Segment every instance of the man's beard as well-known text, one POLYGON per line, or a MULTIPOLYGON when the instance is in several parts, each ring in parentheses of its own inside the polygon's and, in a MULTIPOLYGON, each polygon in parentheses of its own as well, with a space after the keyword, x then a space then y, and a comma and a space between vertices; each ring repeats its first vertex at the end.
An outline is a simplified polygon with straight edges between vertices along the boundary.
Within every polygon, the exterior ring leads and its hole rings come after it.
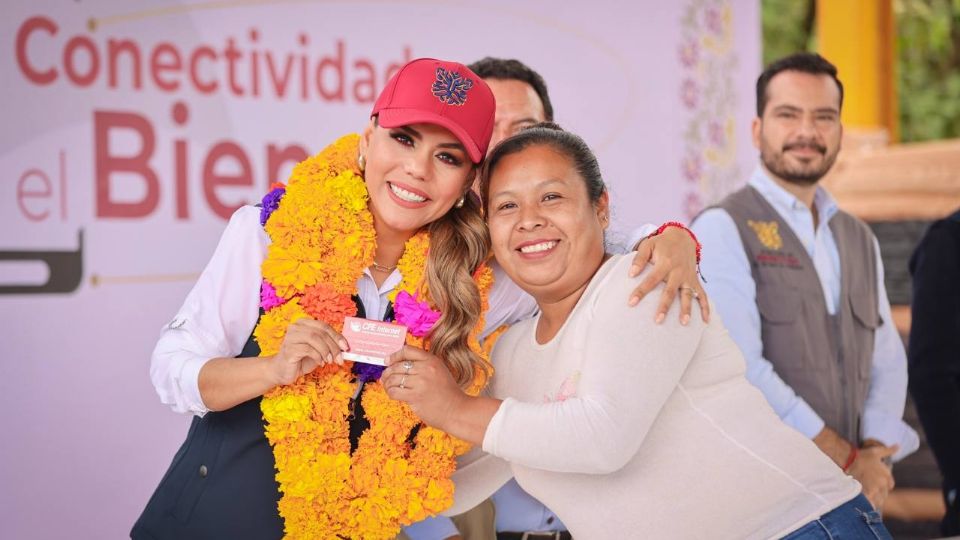
POLYGON ((830 170, 836 159, 838 153, 827 154, 827 148, 817 143, 808 142, 786 144, 779 153, 772 152, 768 145, 764 144, 764 149, 761 153, 761 159, 765 167, 774 175, 788 182, 799 185, 808 186, 815 184, 830 170), (790 167, 786 159, 786 152, 793 148, 808 147, 820 153, 824 158, 819 167, 812 168, 804 165, 790 167))

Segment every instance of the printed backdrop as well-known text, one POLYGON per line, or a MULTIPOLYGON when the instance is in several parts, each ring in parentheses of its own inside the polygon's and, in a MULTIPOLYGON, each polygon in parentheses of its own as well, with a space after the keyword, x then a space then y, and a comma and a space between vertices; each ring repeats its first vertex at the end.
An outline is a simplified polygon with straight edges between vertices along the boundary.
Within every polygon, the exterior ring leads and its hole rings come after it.
POLYGON ((538 0, 515 2, 224 0, 213 2, 87 0, 5 2, 0 28, 0 103, 0 334, 3 343, 0 403, 7 413, 0 449, 0 538, 124 538, 183 438, 189 419, 162 406, 148 379, 149 356, 160 327, 171 318, 213 249, 227 218, 237 206, 257 201, 273 180, 284 179, 294 163, 342 133, 361 130, 379 89, 403 61, 425 55, 470 62, 487 55, 519 58, 540 71, 548 82, 559 124, 582 135, 596 150, 615 202, 615 228, 624 231, 646 222, 684 219, 744 182, 756 157, 749 143, 753 83, 759 70, 759 3, 755 0, 708 0, 566 3, 538 0))

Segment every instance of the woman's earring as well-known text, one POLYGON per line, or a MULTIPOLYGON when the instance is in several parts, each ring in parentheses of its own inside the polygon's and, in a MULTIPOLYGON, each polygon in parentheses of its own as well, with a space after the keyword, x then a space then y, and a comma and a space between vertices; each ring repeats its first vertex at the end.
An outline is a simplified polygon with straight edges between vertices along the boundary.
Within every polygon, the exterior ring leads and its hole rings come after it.
POLYGON ((457 208, 462 208, 465 202, 465 195, 464 195, 460 197, 460 198, 455 204, 456 209, 457 208))
POLYGON ((360 172, 364 172, 365 170, 365 157, 363 154, 359 154, 357 160, 357 162, 360 172))

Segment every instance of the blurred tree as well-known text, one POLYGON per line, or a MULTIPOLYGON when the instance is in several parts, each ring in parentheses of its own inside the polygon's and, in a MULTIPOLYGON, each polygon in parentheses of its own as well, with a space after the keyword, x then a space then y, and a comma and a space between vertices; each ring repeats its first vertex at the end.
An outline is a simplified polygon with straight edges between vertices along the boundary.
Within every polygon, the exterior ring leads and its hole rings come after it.
MULTIPOLYGON (((960 137, 960 0, 893 0, 897 31, 897 67, 901 140, 907 142, 960 137)), ((816 0, 762 0, 763 50, 764 66, 777 58, 796 52, 816 50, 815 20, 816 0)))
POLYGON ((814 51, 815 4, 815 0, 762 0, 763 52, 763 64, 767 65, 777 59, 790 54, 803 51, 814 51))
POLYGON ((899 106, 903 141, 918 141, 960 137, 960 0, 895 0, 894 9, 897 19, 897 31, 899 64, 899 106))

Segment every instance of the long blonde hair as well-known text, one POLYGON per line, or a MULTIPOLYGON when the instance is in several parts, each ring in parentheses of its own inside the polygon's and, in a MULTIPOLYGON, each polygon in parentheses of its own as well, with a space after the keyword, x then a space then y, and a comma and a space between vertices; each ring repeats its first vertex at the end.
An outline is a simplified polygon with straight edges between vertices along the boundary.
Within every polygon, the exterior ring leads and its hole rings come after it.
POLYGON ((428 290, 433 301, 442 314, 430 335, 430 351, 445 361, 457 383, 463 388, 470 387, 478 368, 488 377, 491 365, 468 347, 468 337, 480 317, 482 308, 479 290, 473 278, 478 267, 489 258, 491 246, 486 224, 481 213, 479 200, 472 191, 467 191, 462 207, 454 207, 441 218, 429 225, 430 247, 425 273, 428 290))

